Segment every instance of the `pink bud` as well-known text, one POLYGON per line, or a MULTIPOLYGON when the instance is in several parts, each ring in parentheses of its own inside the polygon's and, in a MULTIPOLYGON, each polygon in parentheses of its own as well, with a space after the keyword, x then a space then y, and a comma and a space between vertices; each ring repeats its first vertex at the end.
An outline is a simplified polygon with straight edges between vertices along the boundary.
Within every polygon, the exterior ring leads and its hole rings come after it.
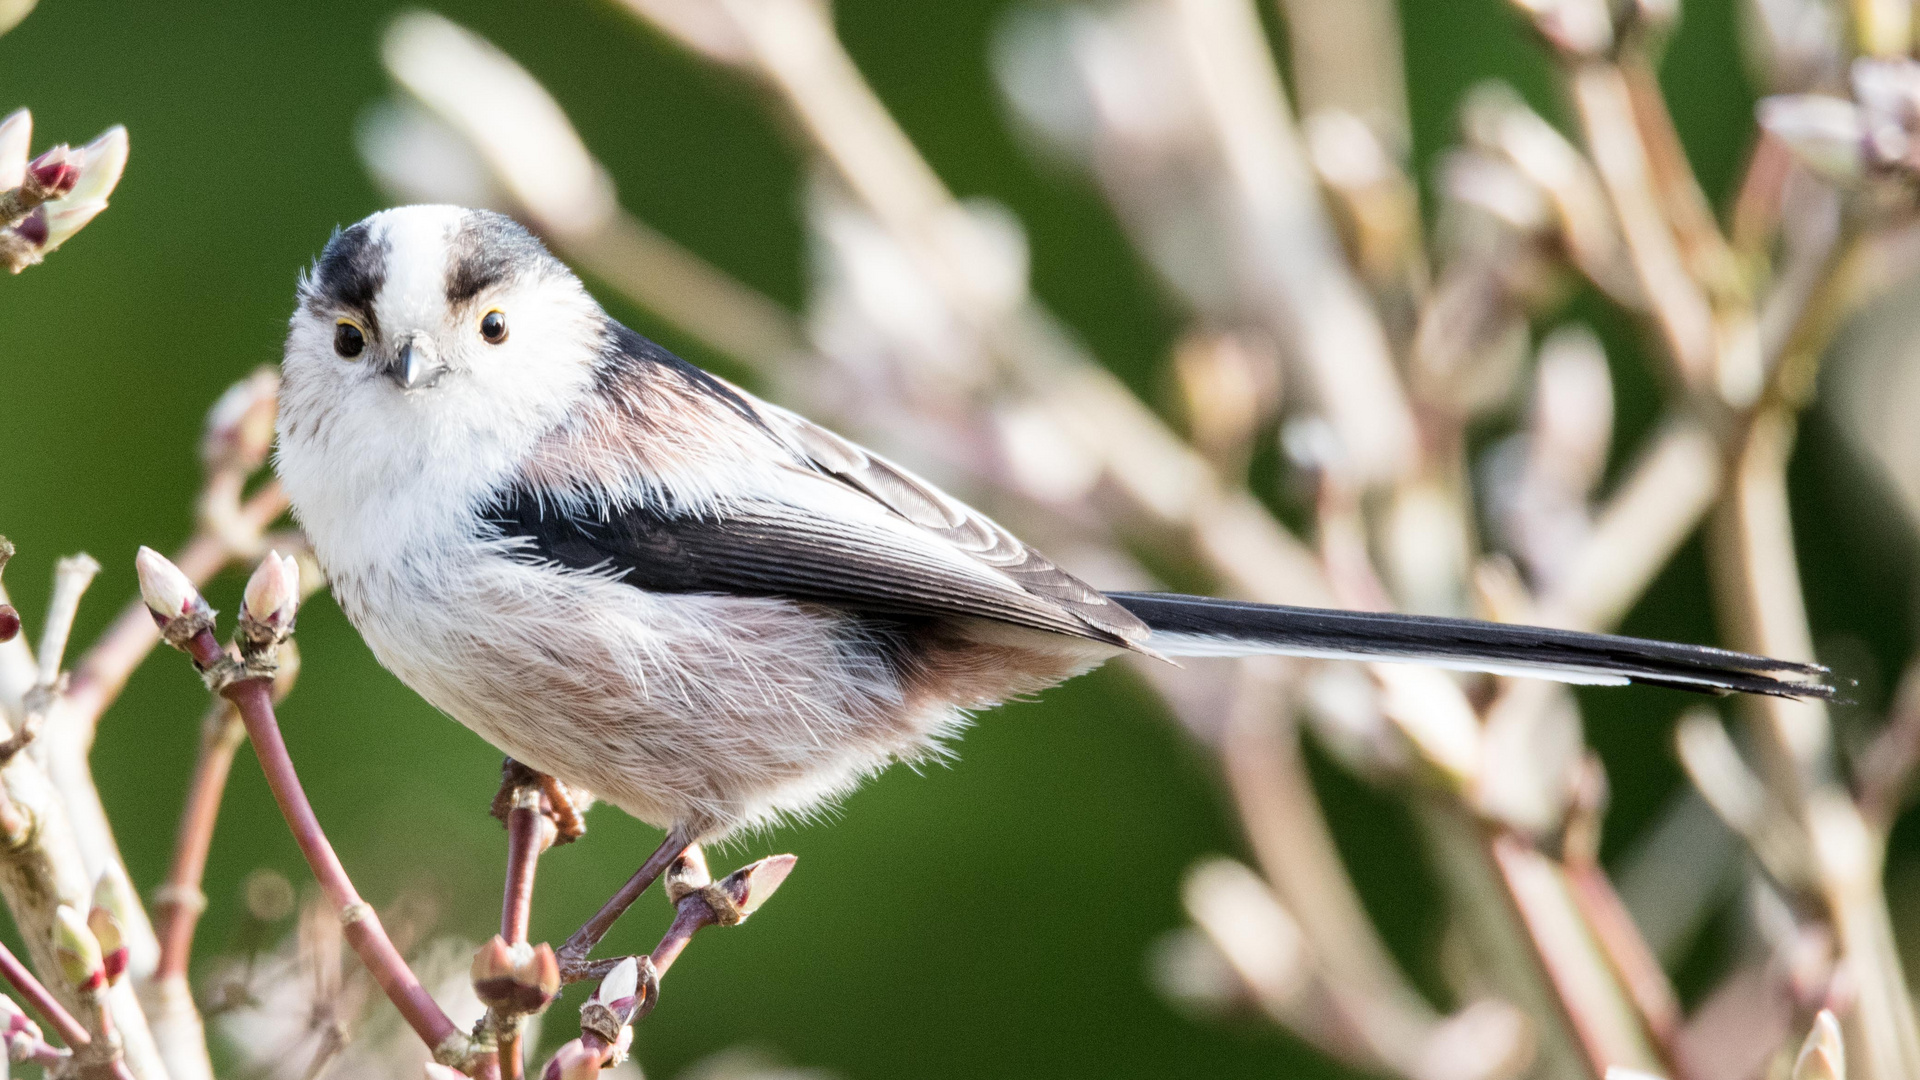
POLYGON ((262 367, 224 392, 209 412, 201 446, 202 462, 211 469, 231 465, 247 473, 255 472, 264 463, 272 445, 279 378, 274 368, 262 367))
POLYGON ((102 964, 106 980, 110 984, 117 983, 127 969, 130 953, 124 942, 118 920, 104 908, 95 907, 88 912, 87 924, 98 940, 102 951, 102 964))
POLYGON ((129 952, 117 912, 121 906, 121 897, 114 878, 109 874, 102 873, 96 884, 92 906, 87 915, 87 924, 100 944, 107 981, 111 984, 118 982, 128 967, 129 952))
POLYGON ((756 910, 780 888, 797 863, 797 857, 789 853, 765 858, 735 871, 723 883, 739 905, 743 918, 756 910))
POLYGON ((242 627, 250 632, 257 631, 264 639, 281 640, 291 630, 300 598, 300 573, 298 561, 291 556, 282 556, 276 551, 270 551, 250 577, 243 596, 240 618, 242 627))
POLYGON ((600 1076, 604 1059, 604 1049, 589 1049, 581 1039, 575 1039, 562 1046, 549 1061, 542 1074, 542 1080, 594 1080, 600 1076))
POLYGON ((163 628, 176 618, 197 612, 207 612, 211 610, 190 580, 169 560, 150 548, 142 546, 136 557, 136 567, 142 597, 156 621, 163 628))
POLYGON ((560 976, 556 958, 550 946, 544 943, 535 946, 522 943, 510 946, 497 935, 476 952, 471 969, 472 982, 477 996, 487 1006, 534 1014, 544 1009, 560 991, 560 976))
POLYGON ((28 236, 44 253, 56 249, 107 207, 108 198, 122 176, 128 156, 128 140, 124 127, 116 126, 72 153, 80 173, 67 194, 42 205, 41 210, 46 212, 39 239, 28 236))
POLYGON ((100 990, 106 985, 107 977, 100 943, 84 919, 72 907, 60 905, 56 908, 54 922, 54 953, 62 976, 77 989, 90 992, 100 990))
POLYGON ((61 143, 46 151, 27 165, 26 182, 37 188, 42 199, 55 199, 65 196, 73 190, 80 176, 80 166, 69 146, 61 143))
POLYGON ((36 247, 43 248, 47 246, 51 232, 49 215, 45 204, 35 209, 23 219, 12 226, 12 230, 29 243, 36 247))
POLYGON ((11 999, 0 995, 0 1036, 10 1039, 17 1035, 25 1035, 36 1041, 42 1037, 41 1028, 11 999))
POLYGON ((0 190, 9 189, 20 185, 24 182, 32 129, 32 119, 29 111, 23 108, 17 110, 0 120, 0 190))
POLYGON ((602 981, 589 998, 587 1004, 598 1004, 608 1008, 622 1025, 630 1021, 636 1008, 639 989, 639 972, 637 958, 628 957, 615 967, 602 981))

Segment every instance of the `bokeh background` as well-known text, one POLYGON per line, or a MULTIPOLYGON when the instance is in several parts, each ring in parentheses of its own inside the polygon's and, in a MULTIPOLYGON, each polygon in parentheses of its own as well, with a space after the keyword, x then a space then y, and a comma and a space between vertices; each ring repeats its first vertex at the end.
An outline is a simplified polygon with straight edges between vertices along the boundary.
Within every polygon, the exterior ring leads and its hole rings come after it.
MULTIPOLYGON (((1242 848, 1210 766, 1127 669, 1117 667, 981 718, 952 767, 897 769, 848 800, 833 820, 741 841, 728 861, 789 849, 802 857, 792 882, 746 931, 703 936, 640 1036, 637 1057, 655 1077, 742 1043, 845 1076, 1334 1076, 1338 1072, 1266 1025, 1227 1026, 1183 1017, 1150 990, 1146 958, 1156 937, 1181 922, 1176 882, 1197 855, 1242 848)), ((132 593, 135 546, 169 547, 189 531, 200 417, 223 387, 277 356, 297 274, 331 232, 384 205, 352 151, 355 119, 387 91, 376 40, 398 4, 46 1, 0 44, 0 110, 32 105, 37 141, 81 141, 116 121, 131 129, 132 158, 111 210, 46 265, 0 285, 0 529, 20 546, 7 581, 32 627, 56 556, 85 549, 107 566, 79 618, 82 643, 132 593)), ((792 307, 802 303, 806 262, 798 203, 803 162, 746 87, 677 50, 607 4, 442 3, 436 8, 508 50, 552 90, 616 180, 626 207, 712 262, 792 307)), ((1034 162, 1017 141, 988 67, 991 34, 1012 5, 984 0, 837 0, 836 21, 853 57, 954 192, 1003 201, 1029 231, 1034 291, 1150 402, 1163 402, 1163 364, 1178 322, 1089 183, 1034 162)), ((440 900, 440 929, 479 939, 496 924, 503 832, 486 814, 500 755, 423 704, 378 667, 333 605, 320 598, 302 616, 303 677, 281 716, 313 801, 365 894, 378 901, 418 889, 440 900)), ((1816 410, 1803 427, 1793 468, 1794 514, 1812 619, 1825 658, 1859 681, 1855 698, 1877 707, 1910 642, 1912 537, 1882 490, 1816 410)), ((162 877, 205 697, 182 663, 164 656, 148 664, 102 725, 94 762, 135 881, 148 889, 162 877)), ((1465 90, 1485 78, 1507 79, 1550 119, 1565 115, 1528 29, 1497 0, 1412 0, 1402 5, 1418 175, 1426 181, 1465 90)), ((1316 759, 1315 775, 1362 893, 1404 964, 1432 988, 1437 894, 1398 808, 1316 759)), ((1754 95, 1741 68, 1732 0, 1687 0, 1662 75, 1689 152, 1709 193, 1726 194, 1751 138, 1754 95)), ((1638 690, 1585 696, 1589 740, 1604 754, 1614 789, 1605 852, 1623 852, 1682 782, 1670 746, 1680 695, 1638 690)), ((251 759, 243 753, 218 828, 200 956, 232 943, 245 874, 265 865, 303 882, 307 875, 251 759)), ((588 839, 548 856, 537 894, 534 939, 563 937, 636 865, 658 835, 610 810, 592 815, 588 839)), ((1672 565, 1627 623, 1627 632, 1705 642, 1716 637, 1698 542, 1672 565)), ((1616 447, 1634 446, 1655 416, 1655 387, 1632 328, 1601 305, 1576 297, 1571 314, 1593 321, 1609 348, 1620 405, 1616 447)), ((668 914, 651 896, 615 932, 610 946, 648 948, 668 914)), ((1896 914, 1920 857, 1920 833, 1899 831, 1890 865, 1896 914)), ((1684 995, 1716 964, 1712 934, 1679 974, 1684 995)), ((702 363, 714 360, 631 309, 614 311, 702 363)), ((211 595, 231 611, 239 582, 227 579, 211 595)))

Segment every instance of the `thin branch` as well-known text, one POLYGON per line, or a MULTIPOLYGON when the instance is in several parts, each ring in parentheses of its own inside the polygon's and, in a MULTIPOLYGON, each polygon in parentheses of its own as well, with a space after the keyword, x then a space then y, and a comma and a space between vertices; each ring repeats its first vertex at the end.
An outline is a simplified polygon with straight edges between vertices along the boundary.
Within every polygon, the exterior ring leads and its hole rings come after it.
POLYGON ((1604 63, 1582 62, 1572 73, 1573 99, 1580 116, 1593 159, 1611 198, 1642 288, 1675 366, 1686 384, 1696 388, 1712 386, 1716 352, 1714 317, 1707 296, 1689 272, 1664 214, 1636 119, 1630 86, 1619 68, 1604 63))
POLYGON ((92 1040, 88 1031, 4 944, 0 944, 0 974, 43 1018, 69 1047, 77 1049, 89 1046, 92 1040))
POLYGON ((232 702, 218 697, 202 723, 199 751, 176 838, 175 851, 167 879, 155 899, 155 918, 161 945, 160 957, 152 977, 155 982, 186 978, 195 928, 207 901, 201 883, 228 776, 236 751, 245 739, 246 729, 232 702))
POLYGON ((55 578, 39 648, 36 654, 38 672, 36 681, 23 700, 24 715, 18 729, 0 743, 0 768, 37 738, 48 712, 62 692, 63 681, 61 667, 71 630, 82 596, 101 566, 90 557, 82 554, 61 559, 56 565, 55 578))
POLYGON ((1880 833, 1887 833, 1905 804, 1915 771, 1920 765, 1920 661, 1911 664, 1902 679, 1887 721, 1869 745, 1854 761, 1856 800, 1864 819, 1880 833))
POLYGON ((1663 968, 1635 924, 1605 871, 1596 863, 1582 858, 1564 864, 1570 893, 1642 1019, 1671 1079, 1680 1080, 1678 1042, 1684 1018, 1679 999, 1663 968))
POLYGON ((477 1054, 471 1040, 458 1029, 423 987, 385 931, 376 912, 358 894, 306 798, 277 723, 273 705, 274 651, 290 634, 300 595, 300 575, 296 561, 271 553, 250 579, 236 639, 242 659, 232 660, 214 637, 212 612, 188 577, 158 554, 143 548, 137 561, 143 599, 168 642, 185 651, 220 694, 236 707, 279 807, 331 907, 343 925, 343 935, 394 1006, 441 1064, 457 1064, 472 1074, 498 1078, 498 1060, 493 1054, 477 1054))
POLYGON ((1655 1073, 1662 1068, 1658 1053, 1649 1042, 1633 1004, 1620 986, 1599 941, 1583 918, 1564 868, 1513 836, 1495 836, 1490 844, 1493 860, 1558 998, 1579 1038, 1594 1075, 1604 1075, 1611 1065, 1655 1073))
POLYGON ((1172 6, 1178 43, 1246 221, 1243 277, 1252 284, 1275 332, 1294 343, 1315 387, 1317 403, 1338 435, 1355 477, 1363 482, 1398 478, 1419 458, 1416 425, 1379 318, 1355 280, 1325 217, 1258 14, 1250 0, 1178 0, 1172 6))
POLYGON ((1723 483, 1723 468, 1717 443, 1703 428, 1685 421, 1672 423, 1658 435, 1598 514, 1588 537, 1537 603, 1537 617, 1549 624, 1578 629, 1608 629, 1618 623, 1710 511, 1723 483))
MULTIPOLYGON (((306 798, 279 730, 271 700, 271 679, 253 678, 238 680, 221 691, 237 707, 263 771, 296 840, 329 901, 344 924, 344 936, 411 1028, 442 1062, 464 1060, 469 1042, 417 980, 384 930, 374 909, 362 900, 349 879, 306 798)), ((210 631, 203 630, 191 641, 191 655, 204 668, 217 665, 226 658, 210 631)))
POLYGON ((490 1010, 484 1023, 494 1034, 502 1080, 520 1080, 524 1070, 522 1038, 524 1016, 543 1008, 560 985, 557 962, 543 944, 544 956, 536 957, 526 947, 538 861, 541 855, 562 833, 555 815, 549 815, 543 805, 546 789, 533 771, 509 759, 503 768, 503 786, 495 810, 504 803, 508 848, 499 942, 505 946, 508 972, 514 967, 513 960, 525 954, 537 970, 544 959, 546 969, 539 974, 551 976, 552 989, 542 986, 538 976, 523 990, 509 973, 507 993, 483 996, 490 1010))
POLYGON ((1290 702, 1271 676, 1262 677, 1263 665, 1247 660, 1219 755, 1245 831, 1263 870, 1301 924, 1329 978, 1342 983, 1368 1004, 1375 1037, 1386 1060, 1401 1058, 1438 1019, 1400 973, 1364 909, 1336 849, 1300 757, 1298 729, 1288 713, 1290 702))

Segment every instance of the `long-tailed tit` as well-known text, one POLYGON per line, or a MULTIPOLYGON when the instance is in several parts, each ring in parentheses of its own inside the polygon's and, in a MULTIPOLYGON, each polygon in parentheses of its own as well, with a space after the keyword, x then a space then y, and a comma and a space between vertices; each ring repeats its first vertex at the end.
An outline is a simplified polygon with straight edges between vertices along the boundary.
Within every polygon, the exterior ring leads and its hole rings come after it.
POLYGON ((1052 685, 1119 655, 1228 656, 1258 653, 1400 661, 1594 684, 1645 683, 1708 691, 1830 697, 1825 669, 1702 647, 1464 620, 1280 607, 1169 594, 1105 593, 1072 577, 989 519, 883 458, 694 367, 615 321, 532 235, 499 214, 433 206, 386 210, 336 235, 301 286, 285 352, 277 468, 342 607, 381 662, 426 699, 525 765, 586 789, 688 843, 813 810, 896 759, 921 757, 958 732, 965 712, 1052 685))

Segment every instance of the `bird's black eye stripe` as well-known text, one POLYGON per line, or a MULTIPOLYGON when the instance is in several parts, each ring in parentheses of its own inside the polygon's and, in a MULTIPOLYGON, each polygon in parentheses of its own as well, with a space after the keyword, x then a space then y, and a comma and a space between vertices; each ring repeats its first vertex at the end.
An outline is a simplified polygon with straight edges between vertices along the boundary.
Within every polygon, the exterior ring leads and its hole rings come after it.
POLYGON ((499 344, 505 340, 508 332, 504 313, 498 310, 492 310, 487 313, 481 321, 480 327, 483 338, 490 343, 499 344))
POLYGON ((339 356, 350 359, 357 357, 363 352, 365 345, 364 335, 359 327, 350 322, 343 320, 336 324, 334 339, 334 348, 339 356))

